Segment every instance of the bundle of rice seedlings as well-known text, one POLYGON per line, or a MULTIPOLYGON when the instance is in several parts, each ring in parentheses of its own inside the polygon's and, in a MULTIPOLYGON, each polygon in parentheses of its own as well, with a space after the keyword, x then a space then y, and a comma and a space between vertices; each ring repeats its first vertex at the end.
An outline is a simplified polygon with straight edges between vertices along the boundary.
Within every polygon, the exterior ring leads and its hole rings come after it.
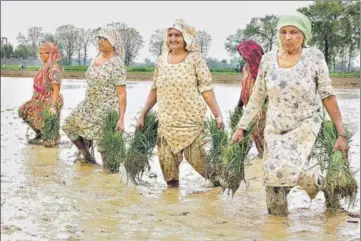
POLYGON ((236 132, 237 126, 243 114, 243 110, 237 107, 234 110, 229 112, 229 126, 232 133, 236 132))
POLYGON ((45 118, 44 121, 44 125, 42 131, 42 137, 45 143, 46 141, 50 146, 55 146, 57 141, 60 137, 59 131, 60 125, 60 121, 57 115, 52 113, 51 113, 50 109, 46 109, 44 113, 45 118))
POLYGON ((223 129, 218 129, 216 119, 210 119, 205 122, 205 126, 207 131, 210 136, 210 141, 211 145, 206 157, 205 170, 205 177, 210 181, 211 181, 214 186, 220 186, 220 176, 221 178, 223 168, 221 154, 223 147, 227 145, 229 140, 227 132, 223 129))
POLYGON ((241 181, 245 181, 245 160, 250 150, 252 145, 251 136, 251 131, 248 131, 244 136, 242 141, 243 142, 225 146, 222 150, 222 154, 223 170, 221 182, 221 186, 224 192, 228 188, 228 195, 230 190, 232 192, 232 197, 238 189, 241 181))
POLYGON ((117 110, 111 110, 106 117, 103 126, 103 136, 99 144, 104 147, 106 159, 104 167, 106 169, 111 173, 115 173, 119 172, 120 164, 124 162, 126 153, 125 142, 123 137, 123 133, 116 129, 117 122, 119 119, 119 115, 117 110))
MULTIPOLYGON (((326 169, 326 175, 324 183, 322 188, 328 193, 329 197, 329 201, 328 206, 332 209, 336 209, 338 206, 338 200, 344 198, 348 204, 350 206, 354 204, 356 199, 357 189, 357 183, 349 168, 349 164, 347 160, 343 160, 341 151, 333 151, 334 146, 336 141, 338 137, 338 133, 335 125, 332 121, 324 120, 322 124, 321 129, 316 141, 316 147, 320 149, 320 150, 316 156, 320 162, 325 164, 321 165, 326 169)), ((352 134, 346 131, 347 135, 347 139, 350 143, 350 141, 352 134)))
POLYGON ((150 170, 149 160, 151 156, 156 143, 157 138, 158 120, 156 112, 150 111, 145 118, 144 123, 144 127, 141 129, 136 131, 132 137, 129 148, 128 148, 124 165, 128 176, 133 182, 133 183, 138 184, 140 181, 144 172, 150 170))

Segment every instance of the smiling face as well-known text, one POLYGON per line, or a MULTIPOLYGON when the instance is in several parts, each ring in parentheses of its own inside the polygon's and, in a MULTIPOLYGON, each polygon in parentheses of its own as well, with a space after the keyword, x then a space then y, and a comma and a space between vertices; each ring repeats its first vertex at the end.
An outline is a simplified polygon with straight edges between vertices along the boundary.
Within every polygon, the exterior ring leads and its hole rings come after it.
POLYGON ((39 57, 43 63, 46 63, 48 61, 50 54, 49 50, 45 48, 40 48, 39 47, 38 52, 39 57))
POLYGON ((302 47, 304 40, 304 34, 297 28, 293 26, 285 26, 280 29, 279 33, 280 37, 281 45, 284 50, 290 52, 295 51, 302 47))
POLYGON ((183 36, 181 32, 175 29, 172 28, 168 30, 167 41, 167 43, 170 49, 173 50, 181 49, 185 49, 185 42, 183 36))
POLYGON ((109 40, 104 37, 98 36, 97 37, 98 41, 98 45, 99 51, 104 52, 109 52, 114 51, 114 49, 110 42, 109 41, 109 40))

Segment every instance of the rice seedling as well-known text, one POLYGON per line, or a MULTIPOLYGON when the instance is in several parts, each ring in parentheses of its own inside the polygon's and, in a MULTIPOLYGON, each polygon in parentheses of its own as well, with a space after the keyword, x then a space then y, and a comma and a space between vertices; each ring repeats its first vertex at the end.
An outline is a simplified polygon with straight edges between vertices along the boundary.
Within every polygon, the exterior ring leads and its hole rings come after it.
MULTIPOLYGON (((210 136, 211 146, 206 158, 206 178, 210 180, 214 184, 220 185, 224 191, 227 189, 232 192, 232 196, 237 190, 242 180, 245 181, 244 167, 245 169, 245 159, 248 154, 252 144, 251 135, 251 131, 247 132, 244 137, 242 143, 237 143, 233 145, 230 144, 231 135, 229 135, 227 131, 218 129, 215 119, 211 119, 206 122, 206 127, 210 136)), ((237 128, 237 125, 242 116, 243 112, 238 107, 235 110, 230 112, 229 131, 232 135, 237 128)))
POLYGON ((130 145, 127 151, 124 166, 126 170, 128 178, 129 178, 134 182, 132 183, 138 184, 141 179, 144 172, 150 170, 149 160, 151 156, 156 143, 157 138, 158 120, 156 112, 152 111, 145 117, 144 123, 144 127, 136 131, 132 137, 130 143, 130 145))
MULTIPOLYGON (((357 191, 357 183, 350 170, 348 161, 343 159, 341 151, 333 151, 335 143, 338 137, 338 133, 335 125, 332 121, 324 120, 322 124, 320 132, 316 140, 316 147, 318 150, 314 156, 319 159, 322 169, 326 171, 326 175, 325 180, 322 186, 323 190, 325 190, 329 196, 328 205, 331 209, 336 209, 338 206, 338 200, 344 198, 350 207, 355 203, 357 191)), ((346 130, 347 136, 347 140, 350 142, 352 134, 346 130)))
POLYGON ((218 129, 216 119, 211 119, 205 122, 205 126, 207 131, 210 136, 209 141, 211 144, 210 148, 206 157, 205 170, 205 177, 212 182, 214 186, 218 186, 221 184, 219 179, 222 174, 223 167, 222 163, 221 154, 222 148, 228 144, 228 133, 223 129, 218 129))
POLYGON ((44 121, 44 125, 42 131, 42 138, 44 141, 44 142, 48 143, 48 146, 54 146, 57 144, 56 143, 60 137, 59 130, 60 126, 60 122, 58 116, 55 114, 51 113, 50 109, 46 109, 44 113, 45 118, 44 121))
POLYGON ((237 107, 234 110, 229 112, 229 126, 232 133, 236 132, 237 126, 243 114, 243 110, 237 107))
POLYGON ((228 188, 228 194, 232 190, 232 197, 238 189, 241 181, 245 181, 245 160, 250 150, 252 145, 251 136, 251 131, 248 131, 244 136, 242 142, 231 145, 224 146, 222 150, 222 155, 223 169, 221 185, 224 192, 228 188))
POLYGON ((126 153, 125 142, 123 137, 123 133, 116 129, 116 124, 119 119, 119 115, 117 110, 113 110, 108 113, 105 119, 103 126, 103 136, 99 143, 104 149, 105 156, 106 160, 104 160, 104 168, 108 170, 110 174, 111 173, 115 173, 119 172, 120 164, 124 162, 126 153))

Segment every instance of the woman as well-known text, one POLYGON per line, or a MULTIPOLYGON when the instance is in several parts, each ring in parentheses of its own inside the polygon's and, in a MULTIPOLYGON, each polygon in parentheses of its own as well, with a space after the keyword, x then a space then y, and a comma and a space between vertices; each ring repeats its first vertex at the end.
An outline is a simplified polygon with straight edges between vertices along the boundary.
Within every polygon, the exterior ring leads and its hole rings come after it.
MULTIPOLYGON (((264 131, 265 143, 263 171, 263 183, 266 187, 266 197, 269 214, 288 215, 287 194, 293 186, 300 185, 308 193, 311 198, 315 197, 322 181, 319 176, 320 170, 316 160, 312 159, 311 155, 322 121, 322 102, 338 131, 338 138, 333 149, 342 151, 344 159, 347 159, 348 149, 348 143, 345 136, 345 130, 329 76, 327 64, 321 51, 314 48, 307 48, 307 42, 311 36, 311 24, 307 17, 302 14, 281 16, 278 23, 278 32, 281 45, 281 49, 270 52, 264 55, 261 61, 259 71, 252 95, 237 129, 232 138, 233 142, 241 141, 245 131, 249 128, 252 120, 261 109, 266 96, 269 100, 267 112, 266 126, 264 131)), ((325 193, 325 200, 329 199, 327 193, 325 193)))
MULTIPOLYGON (((258 72, 259 65, 262 57, 264 53, 262 47, 257 43, 252 40, 247 40, 240 43, 237 48, 239 53, 242 57, 246 63, 242 69, 243 74, 243 78, 241 82, 241 95, 237 107, 241 109, 248 104, 249 99, 251 95, 255 80, 257 76, 258 72)), ((264 141, 263 132, 265 124, 265 111, 266 105, 262 109, 257 115, 255 119, 252 133, 252 137, 255 143, 258 152, 258 156, 261 158, 263 157, 264 141)))
POLYGON ((32 98, 21 106, 18 111, 19 115, 36 134, 35 138, 28 141, 29 144, 42 144, 47 147, 51 147, 54 146, 56 140, 50 140, 42 141, 42 132, 44 125, 45 118, 44 114, 47 109, 53 114, 60 118, 60 114, 63 104, 63 99, 60 93, 60 88, 63 69, 58 63, 61 58, 59 53, 58 46, 50 42, 44 42, 40 44, 38 51, 39 56, 44 65, 40 69, 38 73, 34 76, 33 93, 32 98))
MULTIPOLYGON (((100 52, 90 65, 85 75, 88 83, 85 99, 75 108, 66 120, 62 129, 69 137, 79 150, 88 163, 97 164, 94 158, 90 153, 88 147, 89 142, 91 146, 94 140, 100 140, 102 136, 102 127, 104 119, 110 110, 118 108, 119 112, 119 119, 117 123, 117 127, 120 131, 124 131, 124 116, 126 109, 126 69, 124 66, 124 46, 120 34, 115 28, 109 27, 104 27, 99 32, 97 36, 98 40, 98 47, 100 52)), ((104 168, 106 165, 106 159, 104 146, 98 146, 98 150, 101 154, 104 168)))
POLYGON ((217 103, 213 92, 212 77, 205 60, 200 53, 195 41, 196 35, 194 28, 186 24, 182 20, 178 20, 170 27, 165 29, 164 34, 164 50, 162 55, 157 59, 155 67, 153 84, 145 105, 138 119, 136 128, 141 128, 144 124, 144 118, 154 105, 158 102, 158 115, 159 119, 158 140, 158 154, 163 175, 165 180, 169 186, 179 186, 179 165, 182 161, 184 153, 186 159, 200 175, 205 176, 205 152, 202 141, 204 129, 204 120, 207 109, 204 101, 207 103, 216 119, 219 128, 223 128, 223 118, 217 103))

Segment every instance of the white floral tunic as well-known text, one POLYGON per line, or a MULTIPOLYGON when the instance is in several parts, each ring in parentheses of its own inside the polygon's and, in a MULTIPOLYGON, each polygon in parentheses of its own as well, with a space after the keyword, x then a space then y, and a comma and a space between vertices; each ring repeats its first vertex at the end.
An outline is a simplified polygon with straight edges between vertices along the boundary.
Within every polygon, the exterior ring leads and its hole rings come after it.
MULTIPOLYGON (((263 184, 266 186, 295 186, 299 184, 301 176, 317 164, 316 160, 310 158, 316 137, 320 129, 322 113, 322 104, 321 99, 325 98, 333 94, 332 83, 328 73, 328 68, 323 53, 315 48, 303 48, 300 60, 295 66, 288 68, 280 68, 278 64, 277 55, 277 51, 272 51, 264 55, 261 62, 259 72, 252 95, 241 120, 238 127, 247 130, 250 126, 252 120, 261 109, 264 100, 268 95, 269 101, 264 132, 265 144, 265 151, 263 159, 264 163, 263 168, 263 184)), ((315 174, 317 168, 312 168, 315 174)))
POLYGON ((173 153, 177 153, 192 143, 204 130, 204 120, 207 109, 201 93, 208 91, 213 89, 212 82, 212 77, 205 60, 199 51, 189 52, 184 61, 178 64, 169 64, 167 60, 167 54, 164 54, 159 57, 156 63, 152 88, 156 89, 157 97, 159 121, 160 125, 158 131, 160 136, 165 138, 173 153))
POLYGON ((78 106, 74 109, 66 120, 62 129, 68 135, 71 140, 75 140, 80 136, 90 140, 97 140, 101 138, 102 124, 109 110, 118 109, 118 98, 116 88, 117 85, 126 85, 126 69, 121 58, 115 55, 101 66, 96 66, 93 61, 89 67, 85 75, 88 83, 88 87, 86 91, 86 95, 84 100, 80 102, 78 106))

